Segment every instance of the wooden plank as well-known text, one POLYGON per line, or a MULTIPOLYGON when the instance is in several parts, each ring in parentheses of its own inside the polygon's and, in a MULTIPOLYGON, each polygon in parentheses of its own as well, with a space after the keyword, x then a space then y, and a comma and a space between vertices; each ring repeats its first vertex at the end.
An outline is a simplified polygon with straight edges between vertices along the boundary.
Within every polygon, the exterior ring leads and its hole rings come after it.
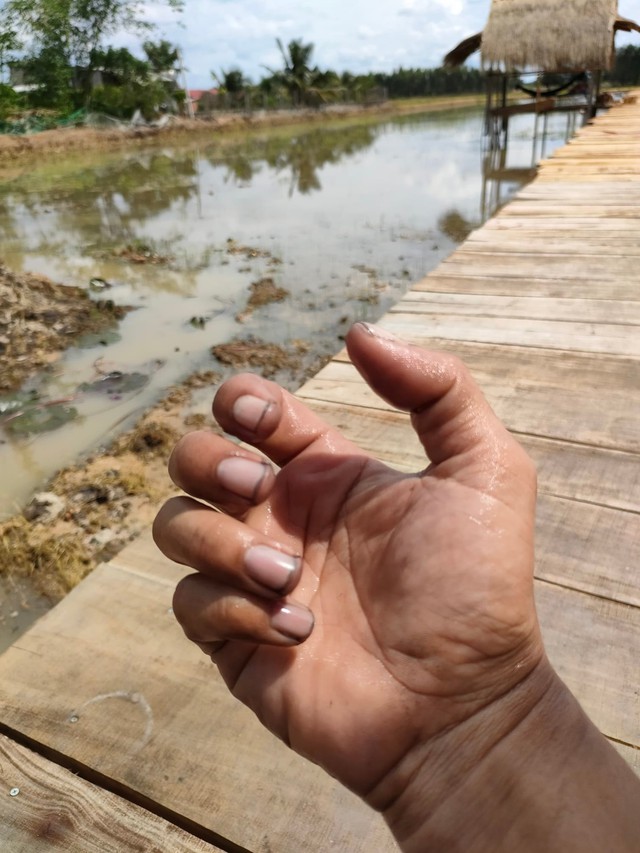
POLYGON ((0 719, 7 726, 91 769, 208 831, 247 850, 298 853, 302 850, 324 853, 331 848, 362 853, 397 850, 382 819, 317 768, 287 749, 258 724, 252 714, 231 697, 210 661, 186 640, 170 611, 172 588, 164 575, 160 580, 106 565, 99 568, 0 658, 0 680, 3 690, 0 719))
POLYGON ((497 230, 501 231, 535 229, 555 233, 565 228, 579 229, 585 234, 591 235, 601 232, 610 233, 608 232, 625 233, 629 235, 638 235, 637 224, 632 220, 626 219, 604 218, 600 220, 582 216, 575 216, 569 220, 554 214, 544 217, 528 216, 522 215, 512 216, 499 213, 482 226, 482 231, 497 230))
POLYGON ((620 203, 608 205, 598 203, 596 194, 596 198, 592 198, 583 204, 555 204, 550 201, 546 202, 522 201, 516 199, 501 210, 501 217, 548 217, 562 217, 566 219, 577 217, 588 219, 616 218, 634 221, 640 218, 640 211, 635 204, 628 205, 620 203))
POLYGON ((612 255, 633 256, 640 256, 640 243, 638 235, 633 232, 619 232, 613 236, 611 232, 601 231, 590 234, 584 230, 562 231, 556 230, 552 233, 539 229, 530 229, 516 231, 481 229, 471 234, 464 245, 457 249, 458 253, 470 250, 476 252, 521 253, 541 252, 545 254, 572 253, 586 255, 607 253, 612 255))
POLYGON ((399 337, 418 341, 420 337, 435 337, 441 340, 464 341, 502 345, 521 346, 595 353, 618 354, 640 358, 640 325, 633 325, 570 322, 559 320, 488 316, 426 311, 422 304, 416 306, 416 312, 401 313, 402 303, 395 312, 390 312, 385 321, 386 328, 399 337))
POLYGON ((607 205, 616 206, 622 202, 626 205, 637 202, 640 192, 640 185, 626 174, 629 170, 625 167, 618 167, 619 175, 615 166, 609 166, 609 179, 603 178, 601 168, 587 163, 572 165, 568 163, 558 169, 548 170, 539 177, 547 178, 528 185, 517 194, 516 203, 530 201, 551 204, 556 203, 565 204, 589 204, 595 202, 599 205, 607 205), (557 176, 560 180, 558 186, 554 187, 551 180, 557 176), (598 183, 598 188, 593 187, 594 180, 598 183), (611 176, 615 180, 615 184, 611 184, 611 176))
POLYGON ((638 650, 640 646, 640 608, 616 603, 605 599, 566 589, 541 581, 535 581, 536 600, 546 648, 551 662, 597 726, 604 734, 633 747, 640 747, 640 717, 637 706, 638 650))
MULTIPOLYGON (((512 431, 631 452, 640 451, 640 438, 636 413, 628 405, 638 390, 638 360, 601 356, 596 359, 584 354, 516 347, 500 347, 439 340, 423 335, 415 341, 433 349, 452 352, 463 359, 483 389, 497 414, 512 431)), ((356 370, 350 365, 336 360, 328 365, 299 390, 301 397, 345 405, 353 404, 370 408, 386 408, 384 404, 362 383, 356 370)))
POLYGON ((619 143, 615 151, 615 158, 611 157, 611 144, 591 142, 581 146, 574 146, 568 145, 555 152, 552 158, 541 161, 539 166, 543 168, 552 168, 559 163, 563 163, 574 161, 579 164, 591 161, 606 163, 631 162, 637 167, 638 159, 638 150, 627 143, 619 143))
MULTIPOLYGON (((560 441, 537 436, 520 434, 516 436, 532 458, 537 468, 541 493, 556 497, 585 502, 610 509, 622 510, 627 513, 640 513, 640 456, 636 453, 627 453, 601 448, 576 444, 566 439, 560 441)), ((633 518, 628 521, 633 526, 633 518)))
POLYGON ((79 777, 4 736, 0 736, 0 779, 2 783, 2 795, 0 799, 0 837, 2 849, 8 853, 47 853, 53 849, 62 849, 68 853, 140 853, 222 853, 219 848, 199 839, 161 818, 79 777), (14 796, 8 795, 11 790, 19 792, 14 796))
POLYGON ((625 300, 632 301, 638 294, 638 283, 631 281, 624 282, 589 280, 589 293, 585 293, 585 279, 571 278, 560 278, 542 279, 535 277, 522 277, 502 276, 489 279, 478 276, 463 276, 449 273, 441 267, 436 272, 412 286, 411 293, 423 291, 449 293, 461 292, 494 295, 506 295, 559 298, 578 295, 586 302, 590 299, 625 300))
MULTIPOLYGON (((574 182, 578 179, 593 181, 600 179, 608 184, 613 176, 626 185, 637 187, 640 176, 635 166, 619 164, 609 162, 609 165, 590 163, 586 163, 582 165, 576 164, 556 165, 553 170, 547 169, 541 172, 539 176, 541 184, 552 181, 556 182, 569 181, 574 182)), ((602 200, 598 199, 598 203, 602 203, 602 200)))
POLYGON ((536 549, 536 577, 550 582, 640 608, 640 584, 636 564, 638 533, 640 518, 637 514, 614 510, 566 499, 550 497, 542 491, 537 510, 536 549))
MULTIPOLYGON (((569 170, 563 173, 558 173, 551 175, 546 173, 539 175, 537 179, 541 184, 552 181, 556 187, 561 187, 564 181, 571 181, 575 180, 576 174, 574 170, 569 170)), ((608 172, 589 173, 585 170, 580 170, 580 176, 586 178, 592 183, 608 182, 610 177, 611 172, 616 173, 615 167, 608 172)), ((625 170, 621 170, 618 178, 621 187, 629 187, 633 185, 637 185, 640 180, 640 176, 635 173, 630 173, 625 170)))
MULTIPOLYGON (((585 300, 578 297, 547 298, 512 295, 470 294, 463 292, 444 294, 422 290, 416 291, 412 290, 397 304, 390 309, 390 314, 419 313, 423 312, 427 315, 439 313, 450 317, 463 315, 477 317, 561 321, 579 323, 600 323, 636 326, 640 325, 640 301, 595 299, 585 300)), ((622 330, 625 335, 628 330, 622 330)))
MULTIPOLYGON (((507 254, 493 254, 469 251, 455 253, 442 264, 440 269, 464 276, 482 276, 488 278, 501 275, 546 278, 569 277, 582 277, 585 283, 592 277, 602 280, 618 280, 622 278, 638 283, 638 263, 635 257, 595 257, 587 255, 579 255, 565 256, 532 252, 529 256, 522 256, 515 260, 507 254)), ((640 204, 637 209, 640 215, 640 204)))
POLYGON ((595 201, 600 205, 617 205, 622 201, 626 205, 637 202, 640 195, 640 184, 630 180, 626 175, 616 174, 616 167, 610 165, 608 175, 615 174, 616 184, 611 184, 610 180, 603 179, 600 167, 585 165, 573 166, 566 164, 560 169, 546 172, 539 177, 547 178, 528 185, 517 193, 516 202, 534 201, 549 204, 580 203, 589 204, 595 201), (562 179, 558 186, 553 186, 552 179, 562 179), (598 184, 597 191, 594 191, 593 183, 597 178, 598 184))

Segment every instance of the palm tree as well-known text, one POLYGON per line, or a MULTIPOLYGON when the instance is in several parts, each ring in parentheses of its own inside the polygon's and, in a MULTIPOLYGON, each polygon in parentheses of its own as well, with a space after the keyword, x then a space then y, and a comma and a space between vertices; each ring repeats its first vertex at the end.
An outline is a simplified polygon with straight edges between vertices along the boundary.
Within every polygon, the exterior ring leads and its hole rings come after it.
POLYGON ((245 77, 242 71, 237 68, 232 68, 227 71, 223 69, 218 73, 211 71, 212 78, 217 83, 221 95, 228 96, 230 104, 235 104, 240 103, 248 87, 251 86, 251 81, 245 77))
POLYGON ((294 105, 298 106, 309 101, 315 78, 318 72, 317 67, 312 69, 309 65, 314 49, 314 43, 304 44, 301 39, 295 39, 289 42, 286 51, 279 37, 276 41, 284 61, 284 70, 276 74, 288 92, 294 105))
POLYGON ((149 41, 143 42, 143 48, 153 72, 158 73, 174 71, 179 61, 179 49, 164 39, 156 43, 149 41))
POLYGON ((211 73, 214 80, 218 85, 220 89, 232 95, 237 95, 243 93, 246 88, 250 83, 245 77, 242 71, 237 68, 232 68, 227 71, 221 69, 219 74, 213 71, 211 73))

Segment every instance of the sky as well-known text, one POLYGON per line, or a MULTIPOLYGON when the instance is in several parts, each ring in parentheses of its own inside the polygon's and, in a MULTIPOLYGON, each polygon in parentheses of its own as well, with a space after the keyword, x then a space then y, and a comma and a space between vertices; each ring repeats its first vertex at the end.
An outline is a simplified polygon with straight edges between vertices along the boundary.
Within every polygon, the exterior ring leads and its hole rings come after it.
MULTIPOLYGON (((490 0, 324 0, 317 2, 305 0, 185 0, 185 7, 178 25, 176 16, 161 2, 145 2, 145 19, 158 25, 157 35, 180 45, 183 51, 189 88, 204 88, 213 84, 210 72, 238 67, 256 83, 266 73, 265 68, 280 68, 282 63, 276 44, 277 36, 286 44, 297 37, 316 46, 312 61, 321 68, 361 73, 392 70, 399 67, 434 67, 440 65, 444 55, 462 39, 481 30, 489 16, 490 0)), ((619 0, 620 15, 640 21, 640 0, 619 0)), ((640 35, 621 34, 616 42, 619 46, 629 42, 640 45, 640 35)), ((121 42, 134 49, 139 42, 123 35, 121 42)))

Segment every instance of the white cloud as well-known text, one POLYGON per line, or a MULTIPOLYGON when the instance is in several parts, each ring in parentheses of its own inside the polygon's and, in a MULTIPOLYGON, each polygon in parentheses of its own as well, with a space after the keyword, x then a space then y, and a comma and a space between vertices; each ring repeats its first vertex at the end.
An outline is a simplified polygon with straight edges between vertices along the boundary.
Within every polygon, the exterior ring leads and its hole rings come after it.
MULTIPOLYGON (((189 84, 196 87, 210 84, 210 70, 238 66, 255 81, 264 75, 264 66, 280 67, 281 59, 275 41, 278 36, 285 44, 292 39, 300 38, 315 45, 314 61, 322 68, 360 72, 391 70, 399 65, 427 66, 436 65, 458 38, 457 6, 464 5, 464 0, 401 0, 395 3, 378 0, 325 0, 321 7, 309 0, 299 0, 295 4, 289 0, 186 0, 181 26, 172 12, 161 2, 148 3, 145 9, 145 19, 158 25, 158 35, 181 45, 189 72, 189 84), (436 31, 432 25, 435 21, 439 25, 436 31)), ((124 33, 119 41, 131 47, 136 41, 124 33)), ((469 21, 470 33, 475 24, 469 21)))
MULTIPOLYGON (((315 44, 314 60, 320 67, 364 73, 377 70, 389 71, 398 66, 431 67, 438 65, 444 56, 459 40, 482 29, 488 16, 491 0, 333 0, 326 0, 321 6, 310 0, 192 0, 186 0, 181 27, 174 16, 160 1, 145 5, 145 18, 159 25, 159 35, 181 45, 189 72, 189 84, 194 87, 210 85, 210 70, 237 66, 256 81, 265 74, 264 66, 279 67, 282 62, 274 40, 279 37, 285 44, 295 37, 315 44)), ((620 14, 640 20, 640 0, 620 0, 620 14)), ((618 43, 639 42, 636 36, 619 36, 618 43)), ((122 37, 122 44, 134 45, 132 37, 122 37)))

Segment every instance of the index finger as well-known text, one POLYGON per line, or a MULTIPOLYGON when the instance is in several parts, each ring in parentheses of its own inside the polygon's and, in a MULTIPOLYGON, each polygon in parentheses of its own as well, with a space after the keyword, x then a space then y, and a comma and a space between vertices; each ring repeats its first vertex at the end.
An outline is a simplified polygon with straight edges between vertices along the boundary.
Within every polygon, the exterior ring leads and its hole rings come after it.
POLYGON ((214 417, 225 431, 254 446, 281 467, 310 448, 322 453, 366 457, 366 453, 347 439, 336 429, 328 424, 300 400, 276 384, 253 374, 240 374, 224 383, 217 392, 213 406, 214 417))

